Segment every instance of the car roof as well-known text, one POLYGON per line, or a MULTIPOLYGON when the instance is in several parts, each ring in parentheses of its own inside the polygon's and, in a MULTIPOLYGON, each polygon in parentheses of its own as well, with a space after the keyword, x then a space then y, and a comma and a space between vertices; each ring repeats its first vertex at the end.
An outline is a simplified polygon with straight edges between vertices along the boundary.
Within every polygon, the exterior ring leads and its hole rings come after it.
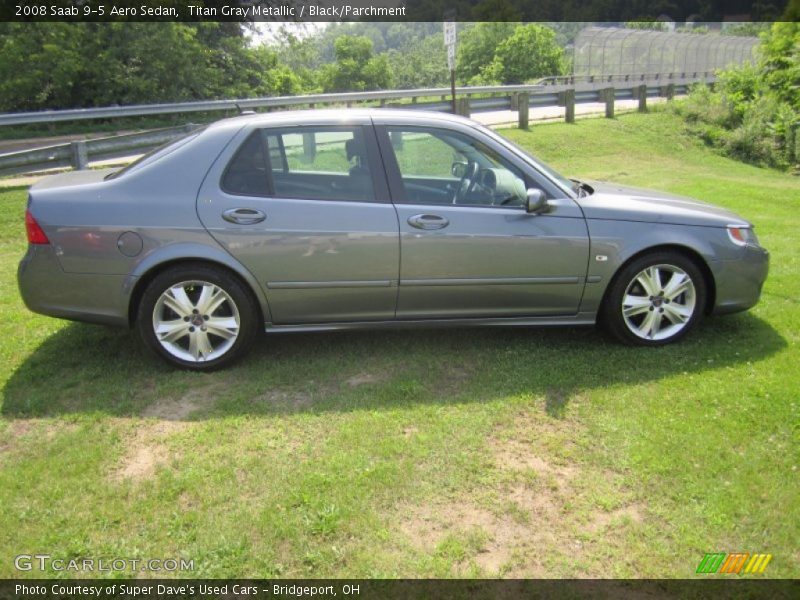
POLYGON ((406 123, 410 120, 417 120, 423 123, 428 122, 446 122, 474 127, 476 123, 464 117, 443 112, 409 109, 389 109, 385 108, 363 109, 337 108, 339 109, 318 109, 283 111, 251 114, 244 114, 214 122, 208 127, 214 129, 231 128, 240 129, 243 125, 254 126, 267 126, 324 124, 328 125, 338 123, 364 123, 373 120, 385 122, 395 120, 406 123))

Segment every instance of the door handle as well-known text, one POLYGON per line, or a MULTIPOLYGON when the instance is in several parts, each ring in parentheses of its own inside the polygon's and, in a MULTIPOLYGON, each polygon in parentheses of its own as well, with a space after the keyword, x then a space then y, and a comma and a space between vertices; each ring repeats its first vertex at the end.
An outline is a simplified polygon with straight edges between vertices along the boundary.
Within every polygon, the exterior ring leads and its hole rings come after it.
POLYGON ((247 208, 234 208, 226 210, 222 213, 222 219, 231 223, 243 225, 252 225, 264 221, 266 217, 265 213, 259 210, 247 208))
POLYGON ((425 230, 437 230, 449 226, 449 220, 438 215, 430 214, 420 214, 409 217, 407 221, 412 227, 425 230))

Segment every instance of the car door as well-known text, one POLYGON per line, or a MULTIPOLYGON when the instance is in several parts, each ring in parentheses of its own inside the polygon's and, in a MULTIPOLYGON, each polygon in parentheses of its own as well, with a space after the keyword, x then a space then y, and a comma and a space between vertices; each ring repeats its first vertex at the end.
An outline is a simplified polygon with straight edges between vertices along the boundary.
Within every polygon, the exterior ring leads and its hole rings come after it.
POLYGON ((392 319, 395 312, 399 263, 398 224, 395 210, 390 202, 384 174, 379 161, 375 136, 369 120, 347 124, 249 127, 239 133, 214 166, 200 189, 197 206, 200 218, 213 237, 254 274, 265 290, 273 324, 304 324, 392 319))
POLYGON ((443 125, 417 126, 386 121, 376 128, 400 225, 401 263, 397 313, 399 319, 546 316, 577 314, 585 281, 589 249, 588 230, 579 207, 565 192, 519 160, 515 162, 508 151, 475 128, 455 129, 443 125), (527 188, 540 187, 548 197, 549 211, 543 214, 529 214, 524 207, 527 188))

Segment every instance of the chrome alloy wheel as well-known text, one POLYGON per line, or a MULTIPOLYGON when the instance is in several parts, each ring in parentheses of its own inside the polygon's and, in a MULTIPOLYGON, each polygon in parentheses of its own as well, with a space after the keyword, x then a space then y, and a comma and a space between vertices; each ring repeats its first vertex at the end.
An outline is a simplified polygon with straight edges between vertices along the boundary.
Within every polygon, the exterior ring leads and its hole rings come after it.
POLYGON ((647 267, 636 275, 629 284, 623 296, 621 309, 624 321, 631 332, 640 338, 647 340, 665 340, 677 334, 685 328, 695 313, 697 294, 694 282, 686 272, 676 266, 667 264, 660 264, 647 267))
POLYGON ((186 361, 195 362, 211 361, 225 354, 234 344, 239 334, 240 326, 240 318, 238 308, 230 295, 217 285, 203 281, 185 281, 171 286, 162 293, 156 303, 153 312, 153 326, 156 338, 163 348, 173 356, 186 361))

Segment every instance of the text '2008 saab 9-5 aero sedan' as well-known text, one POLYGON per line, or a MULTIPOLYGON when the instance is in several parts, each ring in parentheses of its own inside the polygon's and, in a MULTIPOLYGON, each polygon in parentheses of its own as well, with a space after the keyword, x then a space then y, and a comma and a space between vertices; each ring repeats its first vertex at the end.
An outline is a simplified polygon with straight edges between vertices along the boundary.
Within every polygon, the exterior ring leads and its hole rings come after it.
POLYGON ((145 156, 120 171, 98 170, 73 172, 46 178, 31 188, 26 216, 29 247, 17 273, 21 294, 31 311, 62 318, 136 327, 147 346, 172 364, 193 369, 221 367, 240 357, 261 331, 308 331, 371 327, 437 325, 568 325, 601 323, 620 341, 652 347, 675 341, 687 334, 705 314, 742 311, 757 303, 768 271, 768 252, 760 247, 751 224, 731 212, 686 198, 565 178, 492 131, 469 120, 444 114, 394 110, 346 111, 292 112, 242 116, 220 121, 145 156))

